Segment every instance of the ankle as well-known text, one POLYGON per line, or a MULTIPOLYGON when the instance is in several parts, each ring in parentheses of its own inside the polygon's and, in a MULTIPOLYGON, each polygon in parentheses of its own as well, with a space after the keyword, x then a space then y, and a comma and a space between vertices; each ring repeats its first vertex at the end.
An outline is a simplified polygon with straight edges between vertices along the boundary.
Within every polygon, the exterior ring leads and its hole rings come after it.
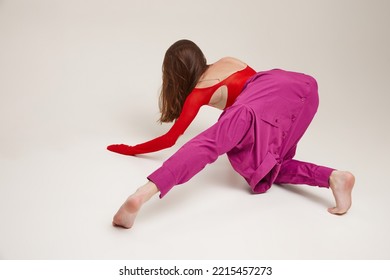
POLYGON ((339 172, 338 170, 334 170, 334 172, 333 170, 329 178, 329 186, 330 188, 334 188, 336 186, 336 182, 338 177, 338 172, 339 172))
POLYGON ((143 203, 149 200, 152 196, 158 192, 158 190, 155 184, 150 181, 149 182, 137 189, 137 191, 133 194, 135 197, 139 197, 142 198, 142 203, 143 203))

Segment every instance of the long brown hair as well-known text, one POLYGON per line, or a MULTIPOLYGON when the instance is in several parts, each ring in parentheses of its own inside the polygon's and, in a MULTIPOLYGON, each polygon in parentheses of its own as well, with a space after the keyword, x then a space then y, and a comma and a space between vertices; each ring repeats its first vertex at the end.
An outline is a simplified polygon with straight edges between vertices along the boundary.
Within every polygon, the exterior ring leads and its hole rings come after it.
POLYGON ((206 59, 199 47, 196 44, 189 40, 179 40, 169 47, 165 54, 162 69, 162 86, 159 103, 161 113, 160 122, 170 122, 178 118, 182 110, 183 105, 188 95, 195 87, 199 79, 208 67, 206 59))

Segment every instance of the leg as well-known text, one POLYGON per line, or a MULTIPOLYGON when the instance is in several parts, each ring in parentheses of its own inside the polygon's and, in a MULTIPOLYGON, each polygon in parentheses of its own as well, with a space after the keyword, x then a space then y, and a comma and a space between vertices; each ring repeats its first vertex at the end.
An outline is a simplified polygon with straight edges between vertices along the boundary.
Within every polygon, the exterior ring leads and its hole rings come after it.
POLYGON ((316 165, 311 163, 290 159, 282 162, 279 173, 275 181, 276 184, 303 184, 313 186, 325 187, 329 188, 329 179, 333 170, 335 170, 327 167, 316 165))
POLYGON ((116 214, 113 219, 113 225, 126 228, 131 228, 133 225, 136 217, 142 205, 158 192, 156 185, 152 182, 149 182, 141 187, 125 201, 116 214))
POLYGON ((303 184, 331 188, 337 206, 327 209, 330 213, 340 215, 346 213, 351 206, 352 202, 351 195, 355 180, 354 176, 349 172, 343 171, 339 171, 326 167, 304 162, 293 160, 296 151, 297 145, 299 141, 309 125, 316 112, 319 103, 317 89, 315 84, 312 92, 308 97, 306 104, 301 113, 297 118, 291 128, 290 133, 283 146, 281 152, 281 156, 284 160, 281 165, 281 168, 275 182, 281 184, 285 183, 298 184, 303 184))
POLYGON ((355 180, 354 176, 349 172, 336 170, 322 166, 318 166, 314 164, 290 159, 282 163, 280 171, 275 181, 278 184, 304 184, 313 186, 326 187, 331 189, 335 199, 336 206, 327 210, 332 214, 342 215, 346 213, 352 205, 352 197, 351 195, 355 180))
MULTIPOLYGON (((141 187, 124 202, 114 217, 112 225, 127 228, 131 228, 142 205, 154 195, 159 192, 161 198, 175 185, 184 183, 200 171, 208 164, 214 162, 218 156, 227 152, 239 142, 251 124, 250 115, 244 107, 244 110, 233 111, 232 117, 221 118, 219 122, 188 142, 165 162, 160 168, 148 176, 149 182, 141 187)), ((229 114, 224 115, 229 116, 229 114)))
POLYGON ((237 146, 245 136, 253 125, 253 116, 251 111, 245 107, 238 107, 225 111, 216 124, 215 124, 192 139, 185 144, 174 154, 158 169, 147 177, 148 179, 156 184, 160 192, 160 198, 163 198, 175 185, 179 185, 188 181, 209 164, 213 163, 219 156, 228 152, 237 146))

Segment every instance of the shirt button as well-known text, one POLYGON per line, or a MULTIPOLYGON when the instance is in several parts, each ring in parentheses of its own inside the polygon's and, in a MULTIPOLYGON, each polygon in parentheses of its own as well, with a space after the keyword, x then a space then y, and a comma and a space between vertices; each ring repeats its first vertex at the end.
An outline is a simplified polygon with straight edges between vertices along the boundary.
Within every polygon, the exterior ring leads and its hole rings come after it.
POLYGON ((304 102, 305 102, 306 98, 301 98, 301 101, 304 102))

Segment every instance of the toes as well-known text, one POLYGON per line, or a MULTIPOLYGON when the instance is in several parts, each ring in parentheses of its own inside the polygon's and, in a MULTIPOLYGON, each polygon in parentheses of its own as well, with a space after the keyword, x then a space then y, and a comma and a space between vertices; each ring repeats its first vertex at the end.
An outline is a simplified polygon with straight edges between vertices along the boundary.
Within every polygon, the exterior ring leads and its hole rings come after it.
POLYGON ((333 208, 328 208, 328 212, 332 214, 334 214, 335 208, 336 207, 331 207, 333 208))
POLYGON ((328 212, 335 215, 343 215, 348 211, 341 210, 336 207, 331 207, 333 208, 328 208, 328 212))
POLYGON ((127 224, 123 221, 119 221, 114 218, 114 219, 112 223, 113 226, 115 227, 129 229, 134 225, 132 224, 127 224))

